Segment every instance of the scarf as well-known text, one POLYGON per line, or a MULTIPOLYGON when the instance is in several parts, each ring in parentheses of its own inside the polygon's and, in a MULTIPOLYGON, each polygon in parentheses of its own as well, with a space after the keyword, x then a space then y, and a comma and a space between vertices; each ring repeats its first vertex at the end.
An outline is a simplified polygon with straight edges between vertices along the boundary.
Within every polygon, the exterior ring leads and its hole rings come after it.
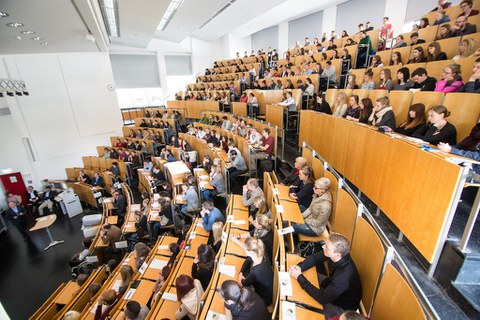
POLYGON ((389 107, 385 107, 375 113, 373 111, 369 118, 369 121, 371 121, 373 125, 374 125, 382 120, 382 118, 387 112, 392 110, 392 107, 388 106, 389 107))

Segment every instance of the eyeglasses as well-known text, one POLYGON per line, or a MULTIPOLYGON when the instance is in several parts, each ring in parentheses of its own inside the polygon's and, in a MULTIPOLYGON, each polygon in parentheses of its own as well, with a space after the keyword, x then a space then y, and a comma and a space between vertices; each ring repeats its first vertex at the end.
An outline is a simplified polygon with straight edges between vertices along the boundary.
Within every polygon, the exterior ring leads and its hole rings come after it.
POLYGON ((451 74, 454 72, 449 71, 451 72, 444 70, 442 70, 442 73, 445 74, 451 74))

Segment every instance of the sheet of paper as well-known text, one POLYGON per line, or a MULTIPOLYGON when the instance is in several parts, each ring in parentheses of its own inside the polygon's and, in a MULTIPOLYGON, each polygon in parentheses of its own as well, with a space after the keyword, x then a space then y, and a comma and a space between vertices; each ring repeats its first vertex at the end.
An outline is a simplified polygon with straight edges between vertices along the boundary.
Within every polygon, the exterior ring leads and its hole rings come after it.
POLYGON ((202 222, 198 222, 197 225, 198 227, 203 228, 204 228, 204 227, 202 222))
POLYGON ((286 301, 282 301, 282 318, 285 320, 295 320, 296 318, 296 308, 294 303, 286 301))
POLYGON ((281 213, 280 214, 284 212, 284 210, 283 205, 275 205, 277 212, 277 213, 281 213))
POLYGON ((189 240, 190 239, 195 239, 196 235, 196 233, 197 232, 194 231, 190 232, 189 240))
POLYGON ((169 246, 167 245, 159 245, 158 248, 158 250, 168 250, 169 248, 169 246))
POLYGON ((143 275, 148 266, 146 266, 148 265, 144 262, 138 271, 143 275))
POLYGON ((287 272, 279 272, 280 293, 283 296, 291 296, 293 295, 293 291, 291 279, 290 274, 287 272))
POLYGON ((222 264, 219 268, 219 272, 233 278, 236 274, 236 268, 235 266, 222 264))
POLYGON ((135 293, 136 289, 129 289, 126 293, 124 299, 125 300, 130 300, 134 293, 135 293))
POLYGON ((279 195, 280 193, 278 189, 274 188, 275 189, 272 189, 274 195, 279 195))
POLYGON ((104 203, 111 203, 112 202, 111 199, 105 198, 103 200, 104 203))
POLYGON ((113 285, 112 289, 118 292, 122 281, 120 280, 116 280, 113 285))
POLYGON ((222 236, 221 238, 224 243, 226 243, 228 239, 228 236, 226 232, 222 230, 222 236))
POLYGON ((85 258, 86 262, 90 263, 94 263, 98 262, 98 257, 96 256, 88 256, 85 258))
POLYGON ((167 265, 168 261, 158 259, 154 259, 150 264, 150 268, 161 270, 167 265))
POLYGON ((233 223, 235 225, 242 225, 246 224, 245 220, 234 220, 233 223))
POLYGON ((126 258, 123 263, 122 265, 127 265, 130 260, 130 258, 126 258))
POLYGON ((288 227, 283 229, 278 230, 279 235, 281 236, 289 233, 293 233, 294 231, 293 227, 291 226, 288 227))
POLYGON ((140 211, 141 209, 141 208, 140 204, 131 204, 130 209, 131 207, 131 211, 140 211))
POLYGON ((227 215, 227 217, 226 222, 229 223, 233 222, 234 220, 234 215, 227 215))
POLYGON ((226 316, 224 315, 210 310, 207 314, 206 320, 226 320, 226 316))
POLYGON ((176 302, 177 300, 177 295, 172 293, 166 292, 164 294, 163 292, 162 299, 176 302))

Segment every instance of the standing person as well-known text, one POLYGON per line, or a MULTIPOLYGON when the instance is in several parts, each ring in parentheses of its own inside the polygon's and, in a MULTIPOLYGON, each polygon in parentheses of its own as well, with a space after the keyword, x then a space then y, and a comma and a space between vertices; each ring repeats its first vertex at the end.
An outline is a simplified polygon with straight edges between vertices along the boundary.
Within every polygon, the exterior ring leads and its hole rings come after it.
POLYGON ((6 196, 7 203, 11 202, 15 202, 18 205, 22 203, 22 199, 21 196, 17 195, 15 195, 11 192, 7 190, 5 194, 6 196))
POLYGON ((27 227, 26 210, 22 205, 17 205, 14 201, 10 201, 8 204, 9 208, 6 212, 6 218, 12 222, 12 223, 22 235, 25 242, 29 241, 30 238, 27 231, 27 227))
POLYGON ((325 318, 330 318, 341 314, 346 310, 358 310, 362 292, 362 287, 359 275, 356 267, 350 255, 350 241, 344 236, 336 233, 332 233, 323 246, 323 250, 312 255, 302 262, 297 265, 290 267, 289 272, 292 277, 298 281, 300 285, 310 296, 323 305, 324 309, 325 318), (320 273, 318 274, 320 285, 318 289, 301 273, 315 266, 318 266, 317 270, 325 271, 324 264, 327 261, 330 272, 330 277, 320 273))

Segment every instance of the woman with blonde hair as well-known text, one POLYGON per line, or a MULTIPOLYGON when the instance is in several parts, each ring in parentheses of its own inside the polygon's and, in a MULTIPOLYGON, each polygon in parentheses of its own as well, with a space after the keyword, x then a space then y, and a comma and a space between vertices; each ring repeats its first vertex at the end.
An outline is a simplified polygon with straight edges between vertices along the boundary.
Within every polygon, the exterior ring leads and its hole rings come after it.
POLYGON ((441 105, 437 105, 429 109, 428 114, 428 122, 424 125, 415 131, 412 135, 413 137, 421 139, 434 145, 441 143, 447 143, 450 145, 456 145, 456 135, 457 135, 455 126, 448 122, 446 119, 450 114, 450 112, 446 107, 441 105))
POLYGON ((354 74, 349 74, 347 78, 347 80, 345 88, 348 89, 357 89, 359 88, 357 84, 356 83, 356 75, 354 74))
POLYGON ((442 74, 442 79, 436 82, 436 86, 434 91, 439 92, 447 93, 451 92, 455 92, 459 90, 463 87, 463 83, 461 75, 461 66, 454 63, 444 67, 442 74))
MULTIPOLYGON (((259 214, 261 214, 265 215, 270 218, 271 213, 266 202, 266 201, 265 197, 261 196, 258 196, 253 199, 253 204, 256 209, 255 216, 259 214)), ((250 218, 252 218, 253 219, 255 217, 250 216, 250 218)))
POLYGON ((337 96, 337 100, 334 107, 333 115, 336 117, 342 117, 342 116, 345 112, 348 106, 347 105, 346 100, 347 102, 347 97, 345 93, 343 92, 339 92, 337 96))
POLYGON ((463 58, 474 56, 476 52, 480 45, 479 44, 478 40, 474 38, 466 38, 468 39, 464 39, 460 42, 458 50, 458 54, 452 58, 453 61, 457 61, 458 59, 463 58))
POLYGON ((121 282, 118 290, 122 293, 125 293, 130 284, 132 280, 134 275, 134 271, 132 267, 129 265, 123 265, 120 270, 121 280, 121 282))
POLYGON ((247 257, 247 258, 243 264, 238 277, 238 284, 243 287, 253 286, 256 292, 263 300, 267 306, 272 303, 273 289, 273 274, 270 261, 265 256, 265 247, 262 240, 254 237, 250 237, 245 239, 244 247, 247 257))
POLYGON ((298 185, 290 187, 290 198, 297 200, 301 212, 305 211, 309 207, 312 200, 314 184, 314 176, 312 167, 306 166, 300 170, 299 175, 300 181, 298 185))
POLYGON ((236 235, 231 235, 231 240, 239 246, 243 248, 244 244, 240 242, 239 238, 240 239, 245 239, 249 237, 255 237, 259 239, 263 242, 265 250, 265 255, 273 262, 273 230, 271 225, 272 221, 266 215, 262 214, 258 214, 254 220, 251 216, 249 220, 254 229, 249 232, 243 233, 236 235))

